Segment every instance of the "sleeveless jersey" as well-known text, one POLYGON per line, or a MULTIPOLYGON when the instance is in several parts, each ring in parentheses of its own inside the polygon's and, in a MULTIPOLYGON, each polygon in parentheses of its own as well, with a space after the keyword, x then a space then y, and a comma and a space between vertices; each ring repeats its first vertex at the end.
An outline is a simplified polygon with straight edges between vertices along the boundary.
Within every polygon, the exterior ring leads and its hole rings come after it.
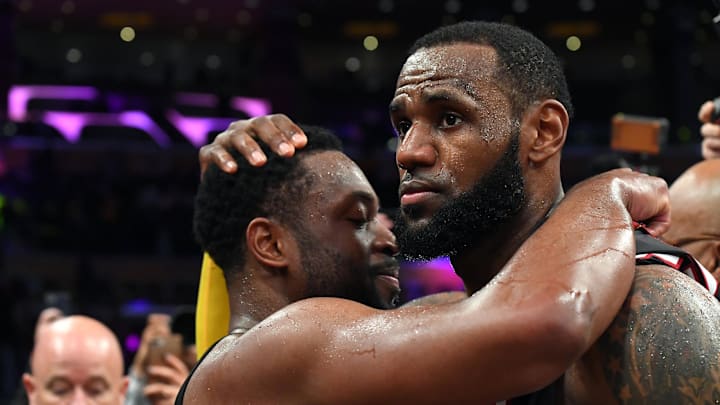
MULTIPOLYGON (((709 291, 715 297, 720 300, 720 290, 717 282, 710 272, 703 267, 697 260, 688 253, 679 248, 669 245, 650 235, 641 226, 635 230, 636 248, 636 265, 648 265, 655 264, 664 265, 680 271, 694 279, 709 291)), ((497 405, 546 405, 562 403, 562 377, 555 382, 542 390, 509 400, 495 403, 497 405)))

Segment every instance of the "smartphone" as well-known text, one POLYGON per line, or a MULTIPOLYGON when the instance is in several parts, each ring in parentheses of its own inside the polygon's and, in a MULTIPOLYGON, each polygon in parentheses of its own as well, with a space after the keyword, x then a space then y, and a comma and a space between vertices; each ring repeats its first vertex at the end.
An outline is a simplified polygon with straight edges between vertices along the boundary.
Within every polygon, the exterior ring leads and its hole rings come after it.
POLYGON ((636 115, 616 114, 611 121, 612 126, 611 137, 611 149, 624 152, 655 154, 659 154, 666 141, 669 127, 669 121, 665 118, 653 117, 636 115))
POLYGON ((146 359, 146 367, 153 365, 165 365, 166 363, 164 359, 166 354, 172 354, 181 359, 183 346, 182 336, 178 334, 171 334, 173 335, 153 339, 148 346, 148 351, 146 359))

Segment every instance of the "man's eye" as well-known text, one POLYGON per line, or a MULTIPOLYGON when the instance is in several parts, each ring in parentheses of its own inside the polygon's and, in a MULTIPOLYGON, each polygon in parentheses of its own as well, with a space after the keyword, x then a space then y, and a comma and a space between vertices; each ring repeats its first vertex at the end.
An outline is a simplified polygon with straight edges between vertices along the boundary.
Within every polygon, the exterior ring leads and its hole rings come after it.
POLYGON ((66 385, 57 385, 55 386, 51 386, 50 388, 50 392, 54 395, 60 397, 64 396, 70 393, 71 391, 71 387, 66 385))
POLYGON ((87 395, 90 397, 98 397, 104 394, 106 390, 104 387, 88 387, 86 390, 87 395))
POLYGON ((403 136, 410 130, 411 124, 409 121, 400 121, 396 126, 396 132, 399 137, 403 136))
POLYGON ((365 218, 350 218, 349 221, 354 224, 354 226, 358 229, 363 229, 368 227, 369 223, 369 221, 365 218))
POLYGON ((462 118, 455 114, 447 113, 449 114, 444 114, 442 118, 441 127, 451 127, 456 125, 462 122, 462 118))

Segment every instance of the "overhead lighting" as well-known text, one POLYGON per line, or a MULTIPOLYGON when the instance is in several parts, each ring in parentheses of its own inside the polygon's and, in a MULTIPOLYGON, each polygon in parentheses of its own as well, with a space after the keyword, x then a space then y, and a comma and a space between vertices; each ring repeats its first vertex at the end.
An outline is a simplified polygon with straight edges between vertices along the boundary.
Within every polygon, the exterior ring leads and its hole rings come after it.
POLYGON ((214 70, 218 69, 221 65, 221 61, 220 56, 212 54, 214 55, 209 55, 206 59, 205 63, 206 67, 212 70, 214 70))
POLYGON ((79 63, 82 58, 82 53, 79 49, 75 48, 72 48, 67 51, 66 56, 66 60, 71 63, 79 63))
POLYGON ((568 37, 566 41, 566 45, 567 49, 574 52, 574 51, 578 51, 581 47, 582 43, 579 37, 573 35, 573 36, 568 37))
POLYGON ((123 27, 120 31, 120 37, 123 41, 127 42, 131 42, 135 39, 136 35, 135 31, 132 27, 126 26, 127 27, 123 27))
POLYGON ((379 41, 378 41, 377 37, 373 36, 374 35, 369 35, 364 38, 363 43, 364 48, 369 51, 373 51, 377 49, 379 45, 379 41))
POLYGON ((351 57, 346 60, 345 64, 345 68, 350 72, 356 72, 360 70, 361 66, 360 60, 356 57, 351 57))

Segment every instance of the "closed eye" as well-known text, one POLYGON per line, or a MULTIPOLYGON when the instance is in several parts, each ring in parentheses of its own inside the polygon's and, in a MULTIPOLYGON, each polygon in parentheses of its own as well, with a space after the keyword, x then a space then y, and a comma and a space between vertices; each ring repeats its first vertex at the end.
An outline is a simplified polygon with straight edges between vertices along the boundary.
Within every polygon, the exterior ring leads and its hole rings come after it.
POLYGON ((364 218, 349 218, 348 221, 352 223, 356 229, 360 230, 364 230, 367 229, 370 222, 368 219, 364 218))

